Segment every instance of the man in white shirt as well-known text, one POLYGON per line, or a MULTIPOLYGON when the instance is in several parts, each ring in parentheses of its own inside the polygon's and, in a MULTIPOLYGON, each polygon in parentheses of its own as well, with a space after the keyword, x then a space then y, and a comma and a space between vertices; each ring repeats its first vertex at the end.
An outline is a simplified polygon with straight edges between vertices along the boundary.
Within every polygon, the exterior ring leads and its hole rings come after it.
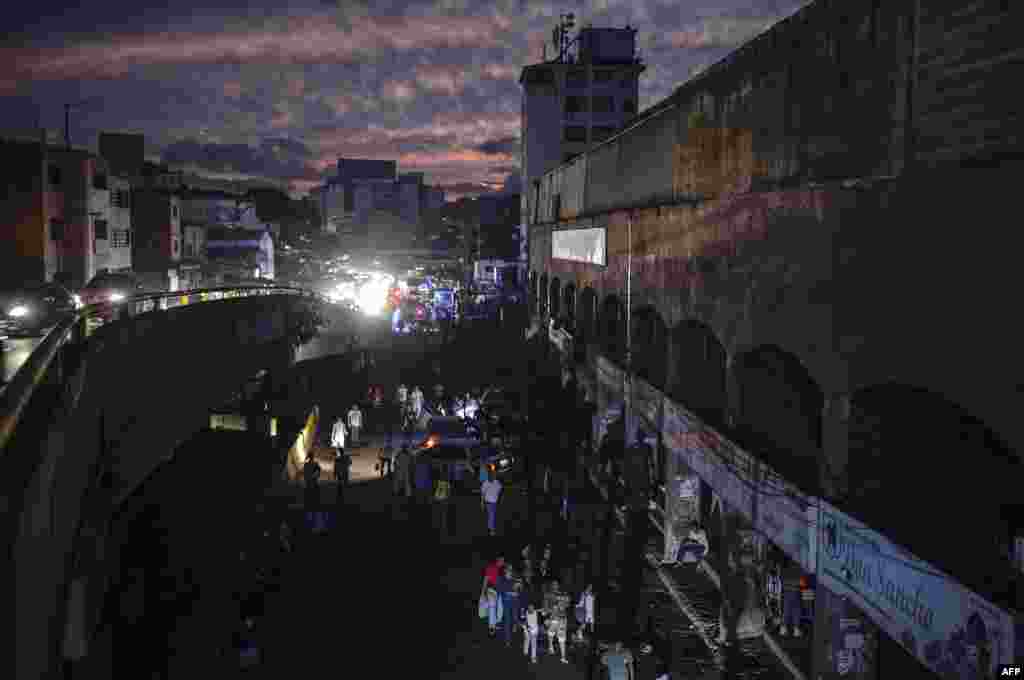
POLYGON ((497 506, 502 490, 502 483, 496 479, 492 470, 488 470, 487 480, 481 485, 481 494, 482 504, 485 510, 489 534, 492 536, 496 535, 496 518, 497 506))
POLYGON ((332 428, 331 441, 331 446, 338 450, 342 450, 345 448, 347 436, 347 430, 343 417, 338 417, 335 422, 332 428))
POLYGON ((360 433, 363 422, 363 418, 362 413, 357 404, 353 404, 353 405, 348 413, 348 423, 352 436, 351 438, 353 446, 359 446, 361 442, 360 437, 360 433))

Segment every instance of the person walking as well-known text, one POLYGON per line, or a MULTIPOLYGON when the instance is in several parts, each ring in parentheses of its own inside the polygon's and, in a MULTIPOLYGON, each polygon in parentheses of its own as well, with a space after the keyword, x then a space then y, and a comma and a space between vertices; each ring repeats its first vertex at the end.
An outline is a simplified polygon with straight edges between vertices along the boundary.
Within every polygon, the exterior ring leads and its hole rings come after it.
POLYGON ((321 469, 311 452, 307 457, 303 469, 303 476, 305 487, 305 508, 308 518, 312 520, 310 515, 318 511, 319 501, 319 482, 321 469))
POLYGON ((394 492, 396 496, 408 498, 410 494, 410 485, 409 481, 410 475, 411 458, 412 458, 408 445, 403 444, 396 457, 396 463, 394 479, 394 492))
POLYGON ((432 469, 430 461, 424 453, 415 454, 414 461, 414 478, 416 497, 417 503, 422 506, 428 502, 430 493, 432 489, 432 469))
POLYGON ((513 630, 521 618, 521 603, 522 583, 509 565, 505 565, 504 572, 499 578, 497 584, 499 595, 502 599, 503 613, 503 635, 506 646, 511 647, 513 630))
POLYGON ((601 664, 608 668, 609 680, 633 680, 635 677, 632 653, 624 646, 623 642, 617 640, 612 648, 604 652, 600 658, 601 664))
POLYGON ((532 663, 537 664, 537 645, 540 628, 539 621, 539 616, 534 604, 530 602, 526 606, 523 650, 524 656, 529 656, 532 663))
POLYGON ((397 387, 396 394, 396 403, 403 411, 409 396, 408 387, 403 383, 397 387))
POLYGON ((332 428, 331 437, 331 446, 338 450, 343 450, 346 445, 348 431, 343 417, 339 416, 335 421, 332 428))
POLYGON ((482 504, 486 514, 487 523, 489 535, 495 536, 497 532, 497 508, 502 492, 502 483, 496 479, 492 470, 488 470, 488 479, 483 484, 481 488, 481 494, 482 504))
POLYGON ((549 655, 554 655, 554 643, 557 638, 559 644, 560 656, 562 663, 568 663, 566 644, 568 624, 568 611, 570 600, 568 594, 562 591, 558 580, 554 580, 545 598, 544 608, 545 612, 549 655))
POLYGON ((418 423, 423 413, 424 399, 423 393, 419 386, 415 386, 410 397, 411 407, 414 423, 418 423))
POLYGON ((361 441, 360 433, 363 425, 363 416, 362 412, 357 404, 353 404, 347 415, 348 423, 351 433, 352 446, 361 446, 361 441))
POLYGON ((577 640, 580 642, 584 641, 585 636, 592 635, 594 630, 595 598, 592 585, 588 584, 582 593, 576 608, 578 627, 576 633, 577 640))
POLYGON ((434 484, 433 503, 433 523, 443 536, 449 532, 448 521, 448 508, 450 503, 451 487, 451 471, 449 462, 441 461, 439 467, 434 484))
POLYGON ((337 505, 341 507, 344 503, 344 498, 345 490, 350 480, 351 466, 352 462, 350 456, 346 453, 344 449, 338 449, 335 460, 334 469, 335 479, 337 487, 337 505))

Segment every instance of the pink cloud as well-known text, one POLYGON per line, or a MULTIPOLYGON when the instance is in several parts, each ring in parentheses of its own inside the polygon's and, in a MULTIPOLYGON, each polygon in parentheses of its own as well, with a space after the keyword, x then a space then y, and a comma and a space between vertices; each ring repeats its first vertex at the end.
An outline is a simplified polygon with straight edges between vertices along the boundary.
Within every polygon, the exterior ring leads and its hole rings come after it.
POLYGON ((406 81, 388 81, 383 84, 381 90, 381 96, 386 99, 397 101, 408 101, 415 97, 416 91, 413 83, 406 81))
POLYGON ((225 83, 222 87, 223 94, 227 97, 236 99, 242 96, 242 86, 240 82, 234 81, 225 83))
POLYGON ((339 154, 350 153, 394 153, 398 144, 441 144, 471 147, 491 140, 519 136, 521 117, 519 113, 467 113, 449 112, 436 114, 429 124, 404 128, 371 127, 354 129, 338 128, 320 132, 316 137, 316 143, 322 151, 339 154))
POLYGON ((375 16, 353 18, 348 28, 339 27, 329 14, 292 19, 283 30, 256 30, 219 33, 162 33, 114 36, 109 40, 57 48, 0 47, 0 81, 119 77, 133 68, 153 64, 257 63, 349 63, 390 50, 403 51, 426 48, 481 48, 501 46, 508 21, 500 17, 429 17, 375 16))
POLYGON ((353 100, 351 96, 342 94, 337 95, 330 95, 323 98, 323 100, 335 113, 339 115, 347 113, 352 110, 353 100))
POLYGON ((429 92, 446 94, 453 97, 464 90, 466 81, 466 74, 465 67, 441 65, 420 65, 415 68, 415 77, 418 85, 429 92))
POLYGON ((281 110, 276 110, 270 122, 271 126, 275 128, 282 128, 289 127, 293 121, 293 116, 289 111, 281 110))
POLYGON ((522 69, 505 64, 486 64, 481 71, 481 75, 484 79, 493 80, 509 80, 518 81, 521 70, 522 69))

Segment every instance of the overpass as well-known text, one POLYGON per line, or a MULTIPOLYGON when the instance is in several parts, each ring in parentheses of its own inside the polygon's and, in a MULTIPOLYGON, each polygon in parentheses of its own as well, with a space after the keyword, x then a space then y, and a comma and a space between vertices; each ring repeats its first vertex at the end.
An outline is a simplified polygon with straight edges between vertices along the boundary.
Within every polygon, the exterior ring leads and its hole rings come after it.
MULTIPOLYGON (((340 316, 320 296, 301 289, 267 286, 211 289, 137 297, 123 304, 117 319, 95 328, 98 307, 88 307, 53 330, 43 340, 0 395, 0 447, 4 463, 1 534, 9 550, 3 569, 7 628, 4 677, 31 679, 58 677, 72 582, 83 617, 74 617, 77 626, 94 619, 107 587, 106 546, 111 519, 120 503, 184 441, 207 425, 211 408, 227 400, 244 381, 261 370, 268 370, 270 392, 288 397, 277 402, 273 412, 284 440, 297 433, 312 401, 302 381, 293 380, 298 351, 306 361, 331 350, 332 344, 308 342, 340 316)), ((269 413, 264 424, 269 435, 269 413)))

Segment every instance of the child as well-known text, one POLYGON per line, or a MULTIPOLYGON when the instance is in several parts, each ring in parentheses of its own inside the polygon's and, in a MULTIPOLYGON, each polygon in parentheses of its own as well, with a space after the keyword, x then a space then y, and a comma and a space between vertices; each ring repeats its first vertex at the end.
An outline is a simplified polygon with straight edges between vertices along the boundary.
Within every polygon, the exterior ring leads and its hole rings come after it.
POLYGON ((526 610, 524 637, 524 655, 530 656, 532 663, 537 664, 537 644, 539 632, 539 620, 538 613, 533 603, 529 603, 526 610))

